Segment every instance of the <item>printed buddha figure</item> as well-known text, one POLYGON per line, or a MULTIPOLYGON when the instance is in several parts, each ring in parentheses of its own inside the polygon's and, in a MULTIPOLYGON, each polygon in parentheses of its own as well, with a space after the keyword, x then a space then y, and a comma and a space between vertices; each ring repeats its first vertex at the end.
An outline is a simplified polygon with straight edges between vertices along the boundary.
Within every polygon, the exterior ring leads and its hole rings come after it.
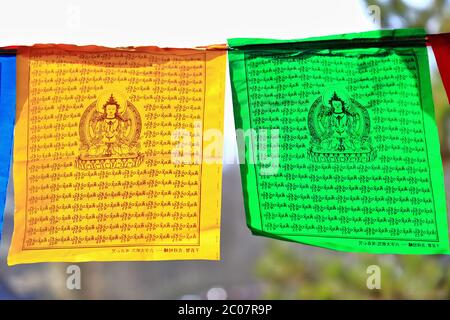
POLYGON ((122 118, 121 107, 111 94, 110 98, 103 106, 103 113, 92 119, 90 125, 91 134, 93 137, 93 141, 87 153, 91 156, 103 156, 108 157, 126 155, 130 153, 130 147, 127 142, 126 138, 129 134, 131 129, 131 120, 122 118))
POLYGON ((322 125, 326 128, 328 128, 328 138, 322 141, 322 148, 337 151, 351 151, 355 149, 353 131, 354 130, 353 126, 356 119, 357 115, 353 115, 347 111, 343 100, 338 97, 335 92, 329 101, 330 110, 322 119, 322 125))

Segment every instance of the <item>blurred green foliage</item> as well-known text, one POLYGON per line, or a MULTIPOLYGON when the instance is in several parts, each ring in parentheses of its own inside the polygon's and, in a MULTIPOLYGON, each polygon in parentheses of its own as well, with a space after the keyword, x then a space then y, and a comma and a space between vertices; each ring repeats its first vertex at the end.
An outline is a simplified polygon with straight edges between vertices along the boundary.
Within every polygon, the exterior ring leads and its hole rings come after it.
POLYGON ((256 274, 264 282, 264 298, 273 299, 450 299, 450 268, 437 257, 433 256, 393 255, 376 255, 358 254, 324 251, 318 251, 308 254, 304 252, 300 256, 291 243, 271 242, 268 252, 259 262, 256 268, 256 274), (381 289, 368 290, 366 283, 368 277, 367 266, 376 265, 381 268, 381 289))
POLYGON ((430 33, 445 32, 449 32, 450 28, 450 15, 449 17, 450 4, 450 0, 427 0, 421 1, 428 6, 419 3, 417 6, 418 1, 398 0, 363 0, 366 6, 373 5, 379 6, 381 10, 381 28, 417 27, 424 28, 430 33))

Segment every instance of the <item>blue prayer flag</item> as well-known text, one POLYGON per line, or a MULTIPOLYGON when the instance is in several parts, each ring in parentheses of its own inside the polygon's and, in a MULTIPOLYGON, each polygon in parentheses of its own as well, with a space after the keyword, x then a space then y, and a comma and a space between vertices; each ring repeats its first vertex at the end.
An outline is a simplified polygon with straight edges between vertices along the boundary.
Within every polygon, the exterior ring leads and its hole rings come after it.
POLYGON ((9 178, 11 157, 13 134, 15 118, 16 96, 16 59, 15 55, 9 54, 2 54, 0 57, 0 238, 2 228, 7 188, 9 178))

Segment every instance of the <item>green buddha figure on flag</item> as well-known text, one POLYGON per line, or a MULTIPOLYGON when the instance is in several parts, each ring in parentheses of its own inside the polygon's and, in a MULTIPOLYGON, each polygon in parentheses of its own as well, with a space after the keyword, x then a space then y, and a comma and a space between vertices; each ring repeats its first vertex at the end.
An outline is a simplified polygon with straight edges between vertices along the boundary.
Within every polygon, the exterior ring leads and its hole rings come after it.
POLYGON ((308 116, 308 126, 311 136, 311 142, 309 152, 310 159, 314 161, 345 161, 364 162, 373 160, 376 155, 371 142, 370 133, 370 117, 368 111, 359 103, 354 99, 350 98, 345 90, 341 89, 332 90, 316 99, 310 109, 308 116))

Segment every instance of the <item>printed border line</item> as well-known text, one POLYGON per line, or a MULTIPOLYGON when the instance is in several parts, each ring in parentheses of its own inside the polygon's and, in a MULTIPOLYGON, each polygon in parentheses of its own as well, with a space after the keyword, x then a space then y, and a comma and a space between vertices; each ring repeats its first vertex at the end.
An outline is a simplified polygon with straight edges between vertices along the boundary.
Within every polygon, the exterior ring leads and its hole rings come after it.
MULTIPOLYGON (((257 198, 260 216, 261 226, 261 230, 264 231, 263 215, 262 214, 259 189, 258 176, 256 168, 255 153, 254 151, 253 138, 251 134, 250 143, 252 147, 253 167, 255 172, 256 186, 257 193, 258 197, 257 198)), ((249 84, 247 70, 247 53, 248 52, 244 51, 244 62, 245 74, 247 93, 247 102, 249 114, 249 122, 250 126, 249 128, 251 131, 253 127, 252 122, 252 113, 250 109, 250 103, 249 84)), ((249 204, 249 210, 251 206, 249 204)), ((244 142, 244 146, 245 148, 245 144, 244 142)), ((248 180, 247 178, 247 182, 248 184, 248 180)))
MULTIPOLYGON (((422 90, 421 72, 422 70, 421 66, 419 62, 419 58, 415 52, 410 56, 413 56, 416 67, 418 79, 417 78, 418 83, 417 84, 419 92, 419 97, 422 114, 422 124, 423 132, 425 143, 425 147, 427 159, 429 180, 430 189, 432 194, 432 198, 434 211, 434 217, 436 233, 437 238, 437 242, 439 242, 439 229, 437 225, 437 214, 436 205, 433 186, 432 184, 431 169, 429 157, 428 144, 427 136, 425 128, 424 107, 423 102, 424 98, 422 90)), ((425 54, 429 54, 426 51, 425 54)), ((426 48, 423 50, 427 50, 426 48)), ((433 107, 434 109, 434 104, 433 107)))
POLYGON ((28 74, 27 97, 27 135, 26 139, 27 149, 26 155, 27 154, 25 166, 26 166, 25 174, 26 176, 26 186, 25 191, 26 191, 24 219, 25 219, 23 235, 22 244, 22 251, 25 251, 25 243, 27 231, 28 223, 28 218, 27 220, 28 212, 28 173, 29 151, 29 144, 30 120, 29 122, 30 116, 29 117, 30 107, 30 81, 31 73, 30 71, 31 67, 31 63, 30 58, 32 49, 28 50, 27 64, 28 74))
MULTIPOLYGON (((110 245, 92 246, 79 246, 75 247, 71 246, 67 246, 32 248, 26 248, 25 243, 27 231, 28 211, 28 173, 29 151, 29 124, 30 102, 30 65, 31 47, 28 59, 28 92, 27 125, 27 149, 26 172, 26 193, 25 216, 25 226, 22 247, 22 251, 32 251, 60 249, 72 250, 96 248, 97 249, 121 247, 196 247, 200 247, 200 240, 201 231, 200 227, 201 215, 201 198, 202 194, 201 192, 202 178, 203 156, 203 146, 204 126, 206 103, 206 95, 207 85, 206 81, 207 65, 207 52, 188 54, 192 56, 203 55, 204 73, 204 84, 203 88, 204 92, 203 99, 202 135, 202 158, 200 166, 199 183, 199 196, 198 217, 197 222, 198 228, 198 240, 196 244, 144 244, 146 245, 134 244, 129 245, 127 244, 110 245)), ((153 53, 145 52, 146 55, 153 55, 153 53)), ((171 56, 179 56, 173 54, 171 56)))

